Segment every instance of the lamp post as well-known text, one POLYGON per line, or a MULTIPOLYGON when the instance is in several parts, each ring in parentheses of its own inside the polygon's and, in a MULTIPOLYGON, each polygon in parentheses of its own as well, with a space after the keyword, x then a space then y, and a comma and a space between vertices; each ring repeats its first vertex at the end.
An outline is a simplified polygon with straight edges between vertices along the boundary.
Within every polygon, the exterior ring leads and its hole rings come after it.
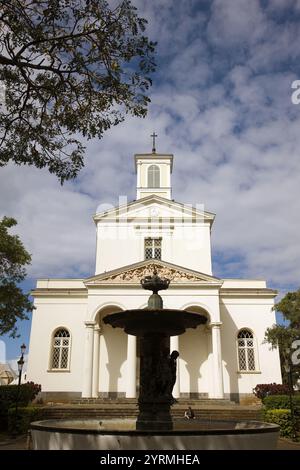
POLYGON ((286 362, 284 367, 287 374, 288 380, 289 398, 291 415, 292 433, 292 438, 294 441, 297 437, 296 433, 295 418, 294 408, 293 395, 294 390, 293 387, 292 367, 292 363, 290 354, 290 350, 288 347, 286 350, 286 362))
POLYGON ((24 356, 26 349, 26 345, 23 343, 20 349, 21 349, 21 356, 19 360, 17 362, 19 375, 18 376, 18 383, 16 399, 15 416, 14 436, 18 435, 17 434, 17 424, 18 408, 18 404, 19 400, 20 390, 22 375, 23 366, 25 361, 24 360, 24 356))

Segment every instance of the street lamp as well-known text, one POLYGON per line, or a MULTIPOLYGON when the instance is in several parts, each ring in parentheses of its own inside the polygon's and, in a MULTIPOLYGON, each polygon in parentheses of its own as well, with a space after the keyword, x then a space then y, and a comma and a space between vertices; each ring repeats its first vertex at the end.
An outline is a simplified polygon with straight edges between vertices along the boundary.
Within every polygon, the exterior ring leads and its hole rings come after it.
POLYGON ((21 347, 20 346, 21 352, 21 356, 19 360, 17 362, 18 366, 19 378, 18 383, 18 387, 20 387, 21 381, 22 371, 24 363, 24 356, 26 349, 26 345, 23 343, 21 347))
POLYGON ((288 347, 285 352, 286 352, 286 361, 284 366, 286 374, 287 374, 288 380, 289 398, 291 415, 292 433, 292 439, 296 439, 297 435, 296 436, 295 415, 294 411, 293 394, 294 391, 293 386, 292 367, 292 363, 290 354, 290 350, 288 347))
POLYGON ((20 346, 21 352, 21 356, 19 360, 17 361, 19 377, 18 375, 18 385, 16 398, 15 417, 15 423, 14 436, 18 435, 17 434, 17 422, 18 408, 18 404, 19 400, 20 390, 22 375, 22 371, 24 363, 24 356, 26 349, 26 345, 23 343, 21 347, 20 346))

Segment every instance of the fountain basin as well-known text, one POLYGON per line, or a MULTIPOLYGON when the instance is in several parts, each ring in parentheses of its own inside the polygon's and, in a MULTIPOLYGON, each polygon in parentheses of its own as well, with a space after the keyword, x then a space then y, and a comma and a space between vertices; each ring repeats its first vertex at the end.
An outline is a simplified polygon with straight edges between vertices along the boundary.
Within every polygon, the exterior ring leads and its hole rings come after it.
POLYGON ((109 420, 98 420, 94 419, 82 420, 48 420, 33 422, 31 426, 32 441, 34 450, 156 450, 257 450, 275 450, 279 433, 279 426, 258 421, 228 421, 178 420, 173 421, 173 430, 154 430, 150 431, 136 430, 136 420, 131 419, 109 420))
POLYGON ((169 336, 174 336, 183 334, 187 328, 195 328, 201 324, 205 324, 207 322, 207 318, 203 315, 174 309, 166 309, 160 308, 154 310, 146 308, 144 309, 133 309, 111 314, 103 318, 104 323, 109 324, 114 328, 122 328, 128 334, 138 336, 142 336, 146 334, 153 333, 167 334, 169 336))

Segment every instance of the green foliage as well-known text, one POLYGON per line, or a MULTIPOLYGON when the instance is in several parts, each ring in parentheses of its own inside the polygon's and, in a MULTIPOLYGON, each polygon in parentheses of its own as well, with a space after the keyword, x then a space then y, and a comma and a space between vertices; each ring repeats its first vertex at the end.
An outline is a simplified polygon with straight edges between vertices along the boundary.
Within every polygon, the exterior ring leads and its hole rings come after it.
MULTIPOLYGON (((280 312, 288 323, 287 325, 274 325, 266 330, 265 335, 265 341, 271 344, 272 348, 279 348, 282 370, 283 381, 288 384, 289 378, 284 366, 290 362, 292 344, 295 339, 299 339, 300 335, 300 288, 296 291, 287 293, 281 300, 281 301, 274 305, 273 310, 280 312)), ((292 380, 295 384, 300 377, 300 366, 292 366, 292 380)))
POLYGON ((285 319, 289 321, 292 328, 297 328, 299 335, 300 321, 300 288, 296 291, 287 293, 281 300, 281 301, 274 305, 274 309, 282 313, 285 319))
POLYGON ((287 385, 283 384, 280 384, 272 383, 270 384, 258 384, 253 390, 254 395, 258 398, 260 399, 264 399, 266 397, 270 395, 281 395, 289 392, 289 389, 287 385))
MULTIPOLYGON (((268 409, 289 409, 290 407, 290 396, 288 395, 274 395, 270 396, 267 396, 263 399, 263 403, 267 410, 268 409)), ((300 416, 300 395, 295 393, 292 397, 294 410, 296 415, 300 416)))
POLYGON ((2 428, 6 429, 7 425, 7 415, 9 408, 13 407, 15 409, 16 403, 18 399, 18 405, 21 407, 27 406, 37 395, 41 390, 41 386, 32 382, 27 382, 29 383, 19 385, 21 386, 15 385, 0 386, 0 422, 2 428), (20 389, 18 394, 18 388, 20 389))
POLYGON ((37 384, 33 382, 28 382, 19 386, 17 385, 4 385, 0 387, 0 406, 3 404, 7 409, 16 402, 18 396, 18 403, 22 406, 27 406, 37 395, 41 390, 41 385, 37 384), (19 393, 17 392, 19 388, 19 393))
POLYGON ((0 108, 0 166, 6 165, 11 160, 18 164, 34 165, 39 168, 46 167, 63 181, 75 177, 83 165, 84 147, 75 136, 80 133, 86 138, 101 137, 106 130, 124 120, 126 114, 145 117, 150 99, 146 95, 152 80, 149 76, 155 69, 154 57, 155 45, 144 34, 147 21, 137 16, 137 10, 129 0, 124 0, 114 8, 105 0, 12 0, 1 3, 0 30, 0 79, 4 92, 5 99, 0 108))
POLYGON ((10 235, 7 230, 17 224, 16 219, 5 217, 0 222, 0 335, 10 332, 10 336, 15 337, 17 330, 15 326, 18 319, 28 319, 26 312, 33 311, 33 306, 28 297, 28 294, 24 294, 17 284, 23 280, 26 276, 25 265, 30 264, 31 257, 24 247, 21 241, 17 235, 10 235))
POLYGON ((15 408, 10 408, 8 411, 8 430, 10 433, 23 434, 27 433, 31 422, 38 420, 42 418, 42 411, 39 407, 30 406, 26 407, 22 407, 18 408, 17 416, 15 408))
POLYGON ((280 435, 283 437, 293 437, 293 429, 292 422, 291 413, 289 409, 273 409, 271 410, 266 410, 264 414, 264 421, 276 424, 280 426, 280 435))
POLYGON ((267 341, 271 344, 274 349, 279 345, 280 349, 281 349, 283 354, 285 354, 285 349, 290 348, 293 340, 299 337, 299 330, 291 327, 291 325, 286 326, 284 325, 273 325, 272 327, 267 329, 265 336, 267 341))

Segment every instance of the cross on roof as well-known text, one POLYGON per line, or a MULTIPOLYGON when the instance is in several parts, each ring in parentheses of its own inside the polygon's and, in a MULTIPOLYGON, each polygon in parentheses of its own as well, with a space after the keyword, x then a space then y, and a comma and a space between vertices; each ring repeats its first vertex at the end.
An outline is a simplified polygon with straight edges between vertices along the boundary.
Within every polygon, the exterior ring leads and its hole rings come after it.
POLYGON ((154 131, 152 135, 151 133, 151 136, 153 140, 152 149, 152 153, 156 153, 156 150, 155 139, 157 136, 157 135, 154 131))

